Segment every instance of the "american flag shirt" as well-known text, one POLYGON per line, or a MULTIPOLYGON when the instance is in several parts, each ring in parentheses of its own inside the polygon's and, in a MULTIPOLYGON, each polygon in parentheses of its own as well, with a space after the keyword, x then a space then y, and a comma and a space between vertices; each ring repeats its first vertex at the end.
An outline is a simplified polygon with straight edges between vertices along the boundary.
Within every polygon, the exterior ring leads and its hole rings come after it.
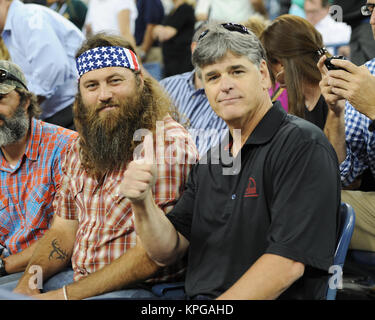
POLYGON ((69 145, 77 136, 76 132, 32 118, 30 129, 30 136, 27 143, 25 153, 15 166, 10 166, 0 150, 0 242, 12 255, 28 247, 42 236, 49 227, 54 212, 52 204, 56 191, 59 187, 62 173, 61 160, 69 145))
MULTIPOLYGON (((346 102, 345 111, 345 121, 346 147, 347 155, 344 161, 340 165, 341 180, 344 187, 345 186, 350 185, 357 177, 363 173, 365 169, 369 168, 375 178, 375 133, 368 130, 371 120, 367 117, 358 111, 348 102, 346 102)), ((364 64, 375 77, 375 58, 364 64)))
MULTIPOLYGON (((81 164, 79 153, 79 144, 77 140, 65 158, 63 182, 54 202, 55 211, 61 218, 78 220, 78 228, 71 261, 74 272, 75 281, 102 268, 122 255, 136 244, 136 236, 130 200, 118 194, 118 186, 122 182, 127 163, 123 164, 119 169, 109 172, 99 181, 86 173, 81 164)), ((156 147, 157 181, 152 191, 156 204, 166 213, 170 211, 183 191, 191 166, 197 161, 198 155, 195 145, 186 130, 168 115, 161 123, 163 130, 156 130, 156 139, 154 143, 156 147)), ((168 275, 160 276, 160 280, 168 279, 168 275)))

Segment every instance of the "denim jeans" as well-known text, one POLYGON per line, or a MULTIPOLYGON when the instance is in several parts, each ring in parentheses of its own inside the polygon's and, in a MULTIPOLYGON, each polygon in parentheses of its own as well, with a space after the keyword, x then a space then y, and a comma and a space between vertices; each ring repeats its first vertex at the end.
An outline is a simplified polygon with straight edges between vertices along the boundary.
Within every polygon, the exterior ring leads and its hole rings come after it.
MULTIPOLYGON (((142 288, 135 288, 133 289, 120 290, 103 294, 98 296, 87 298, 89 300, 96 300, 127 299, 153 299, 157 297, 150 291, 142 288)), ((2 285, 0 282, 0 299, 5 299, 10 300, 29 299, 31 298, 21 295, 17 295, 12 292, 17 285, 18 281, 21 277, 23 273, 19 273, 10 275, 0 278, 3 282, 2 285)), ((74 271, 70 268, 68 268, 55 275, 46 281, 43 285, 42 292, 46 292, 59 289, 73 282, 73 277, 74 271)))

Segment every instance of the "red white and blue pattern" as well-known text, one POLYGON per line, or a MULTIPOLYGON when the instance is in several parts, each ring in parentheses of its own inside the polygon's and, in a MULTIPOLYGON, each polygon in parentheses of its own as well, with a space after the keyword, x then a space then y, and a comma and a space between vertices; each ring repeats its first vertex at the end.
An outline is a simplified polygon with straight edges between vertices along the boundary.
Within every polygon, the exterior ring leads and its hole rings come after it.
POLYGON ((97 47, 86 51, 79 56, 76 61, 77 69, 80 77, 84 74, 88 72, 93 70, 98 69, 109 67, 123 67, 128 68, 132 70, 139 70, 139 64, 136 56, 134 52, 130 50, 123 47, 110 46, 108 47, 97 47))

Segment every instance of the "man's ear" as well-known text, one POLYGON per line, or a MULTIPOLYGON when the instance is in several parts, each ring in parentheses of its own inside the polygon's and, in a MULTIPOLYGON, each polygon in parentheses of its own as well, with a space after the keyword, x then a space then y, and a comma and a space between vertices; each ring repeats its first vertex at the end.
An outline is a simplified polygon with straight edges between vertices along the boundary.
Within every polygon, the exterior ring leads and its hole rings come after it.
POLYGON ((28 113, 28 110, 30 106, 31 102, 31 100, 29 96, 28 99, 27 97, 23 107, 26 113, 28 113))
POLYGON ((263 88, 267 90, 268 90, 271 88, 272 84, 270 73, 268 66, 265 60, 262 60, 259 66, 259 69, 261 77, 261 83, 263 88))
POLYGON ((138 75, 139 79, 139 83, 140 81, 139 85, 142 89, 144 85, 144 78, 143 69, 138 75))
POLYGON ((192 54, 193 53, 197 45, 197 42, 192 42, 190 46, 191 50, 192 54))

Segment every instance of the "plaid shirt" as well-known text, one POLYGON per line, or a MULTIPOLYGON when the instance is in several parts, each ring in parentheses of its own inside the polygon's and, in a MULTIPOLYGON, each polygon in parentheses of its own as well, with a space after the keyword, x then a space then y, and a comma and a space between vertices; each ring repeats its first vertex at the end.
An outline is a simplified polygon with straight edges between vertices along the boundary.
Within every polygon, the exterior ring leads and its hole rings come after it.
MULTIPOLYGON (((74 219, 79 221, 74 248, 71 261, 74 272, 75 281, 102 268, 119 257, 136 244, 136 236, 130 202, 127 198, 117 195, 117 189, 123 178, 126 167, 124 163, 118 170, 114 170, 106 174, 100 182, 87 174, 81 165, 79 154, 79 145, 77 141, 66 156, 66 161, 64 165, 64 181, 54 202, 55 210, 60 217, 67 219, 74 219)), ((153 192, 155 203, 166 213, 170 211, 183 191, 191 165, 197 161, 197 150, 187 131, 169 116, 164 119, 164 136, 158 133, 156 143, 160 146, 164 139, 163 152, 156 152, 157 174, 157 181, 154 187, 153 192)), ((161 276, 161 280, 167 280, 167 274, 161 276)))
MULTIPOLYGON (((374 177, 375 175, 375 132, 371 132, 367 129, 370 123, 370 119, 358 111, 348 102, 346 102, 345 115, 346 139, 346 143, 347 155, 344 161, 340 165, 341 178, 343 186, 351 184, 363 171, 369 167, 374 177)), ((371 74, 375 76, 375 59, 372 59, 365 64, 371 73, 371 74)))
POLYGON ((170 96, 177 108, 180 114, 189 119, 190 123, 189 133, 191 134, 195 142, 201 157, 212 147, 219 143, 228 131, 226 123, 214 112, 210 105, 203 88, 195 89, 194 82, 195 71, 193 71, 168 77, 161 80, 160 83, 165 89, 170 96))
POLYGON ((34 119, 32 119, 29 139, 23 156, 14 167, 10 166, 5 159, 2 152, 0 152, 0 242, 12 255, 28 247, 35 241, 40 238, 49 227, 53 212, 52 201, 61 179, 61 155, 66 151, 67 145, 78 135, 72 131, 34 119))

